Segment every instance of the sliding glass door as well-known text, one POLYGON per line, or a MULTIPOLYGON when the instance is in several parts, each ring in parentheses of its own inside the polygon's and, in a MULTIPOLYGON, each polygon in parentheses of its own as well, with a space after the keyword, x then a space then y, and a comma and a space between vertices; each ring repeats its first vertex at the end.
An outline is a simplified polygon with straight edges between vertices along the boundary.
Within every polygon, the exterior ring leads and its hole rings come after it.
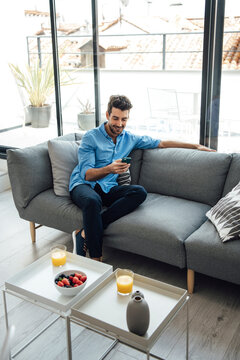
POLYGON ((201 80, 203 49, 204 12, 205 0, 176 2, 172 1, 138 1, 134 0, 126 1, 99 0, 99 30, 100 66, 101 82, 100 87, 103 119, 109 95, 121 93, 127 95, 134 105, 131 111, 131 116, 128 126, 129 130, 142 134, 148 134, 160 138, 172 138, 195 142, 199 142, 201 80))
POLYGON ((0 125, 0 145, 3 147, 23 147, 43 141, 51 137, 57 136, 56 117, 54 113, 55 94, 54 91, 54 80, 52 68, 52 54, 51 37, 46 33, 50 28, 50 18, 48 1, 36 0, 34 2, 24 1, 17 2, 10 0, 2 5, 3 9, 0 26, 1 30, 2 49, 1 56, 1 68, 0 66, 1 78, 0 89, 2 95, 0 125))
POLYGON ((222 152, 240 152, 240 123, 239 100, 240 67, 240 2, 233 0, 226 0, 225 3, 224 32, 222 58, 222 74, 221 91, 220 112, 219 123, 218 146, 218 150, 222 152))
POLYGON ((240 5, 234 0, 225 0, 198 1, 186 0, 179 2, 171 0, 154 1, 136 0, 71 0, 67 2, 60 0, 40 0, 15 2, 11 0, 3 4, 4 12, 12 14, 11 19, 3 16, 0 24, 2 36, 1 77, 2 111, 0 119, 0 156, 4 158, 4 150, 9 147, 23 147, 44 141, 62 134, 73 132, 84 132, 105 121, 105 113, 109 97, 113 94, 126 94, 133 103, 128 129, 139 134, 147 134, 162 139, 169 138, 192 142, 201 142, 225 152, 239 151, 239 142, 240 130, 238 108, 239 39, 240 5), (19 78, 20 71, 36 79, 42 79, 41 87, 43 91, 45 77, 50 76, 52 86, 47 85, 46 97, 40 98, 38 93, 31 94, 24 87, 23 79, 19 78), (38 108, 44 113, 39 115, 38 108))

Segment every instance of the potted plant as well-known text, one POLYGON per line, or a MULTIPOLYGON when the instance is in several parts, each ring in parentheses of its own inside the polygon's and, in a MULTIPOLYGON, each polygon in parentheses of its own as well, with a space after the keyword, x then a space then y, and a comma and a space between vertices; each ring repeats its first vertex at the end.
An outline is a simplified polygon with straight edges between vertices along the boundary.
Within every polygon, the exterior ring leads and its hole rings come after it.
POLYGON ((95 115, 94 108, 88 98, 86 101, 87 102, 82 102, 79 98, 78 100, 79 102, 81 107, 81 111, 82 112, 78 113, 78 127, 82 130, 89 130, 95 127, 95 115))
MULTIPOLYGON (((44 67, 40 67, 39 59, 36 61, 32 67, 27 65, 25 69, 21 70, 18 66, 13 64, 8 64, 16 80, 18 86, 25 89, 29 99, 30 105, 26 106, 26 123, 30 122, 32 125, 32 127, 48 127, 51 116, 51 104, 47 103, 50 96, 54 91, 55 86, 54 83, 54 73, 53 68, 52 59, 50 56, 44 67)), ((65 85, 70 84, 71 80, 65 78, 61 80, 61 85, 65 85)))

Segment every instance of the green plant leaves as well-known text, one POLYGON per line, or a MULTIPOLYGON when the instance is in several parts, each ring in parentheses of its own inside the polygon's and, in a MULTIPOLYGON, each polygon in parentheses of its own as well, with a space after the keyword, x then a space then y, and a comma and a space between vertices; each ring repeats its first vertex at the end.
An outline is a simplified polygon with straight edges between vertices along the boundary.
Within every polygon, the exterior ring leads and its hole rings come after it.
MULTIPOLYGON (((44 67, 40 67, 39 59, 31 66, 27 65, 23 71, 18 66, 13 64, 8 64, 16 80, 18 86, 23 88, 26 90, 31 105, 37 107, 41 107, 46 104, 47 100, 54 91, 55 86, 54 81, 54 72, 53 68, 52 57, 49 57, 44 67)), ((66 72, 60 71, 61 78, 60 82, 61 86, 65 85, 69 85, 73 84, 73 80, 66 72)))

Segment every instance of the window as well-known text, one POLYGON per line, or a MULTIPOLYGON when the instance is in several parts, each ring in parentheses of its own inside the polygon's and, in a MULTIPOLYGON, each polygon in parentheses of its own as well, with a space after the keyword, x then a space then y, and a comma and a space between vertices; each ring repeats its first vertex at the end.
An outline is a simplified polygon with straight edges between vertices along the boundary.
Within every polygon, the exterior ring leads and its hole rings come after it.
MULTIPOLYGON (((48 91, 46 99, 41 98, 42 105, 47 103, 51 105, 49 110, 44 106, 43 112, 44 122, 44 126, 49 123, 55 126, 36 128, 41 125, 39 122, 39 115, 35 113, 33 121, 31 117, 32 108, 28 105, 34 104, 38 101, 36 93, 31 95, 31 102, 28 94, 23 87, 18 86, 19 82, 14 74, 17 66, 22 73, 28 74, 27 66, 30 65, 32 70, 37 68, 44 70, 48 61, 52 63, 52 49, 51 45, 46 48, 47 43, 51 39, 46 35, 40 35, 45 33, 44 29, 50 27, 50 17, 48 3, 40 0, 33 2, 25 1, 17 2, 10 0, 4 4, 4 13, 12 16, 3 16, 0 24, 1 30, 2 49, 4 49, 1 54, 1 93, 4 99, 1 103, 0 132, 0 145, 7 147, 11 146, 16 147, 22 147, 38 143, 52 137, 57 136, 56 118, 53 111, 55 99, 54 92, 54 82, 52 88, 48 91), (12 63, 12 68, 8 65, 12 63), (49 114, 50 118, 46 118, 49 114)), ((26 83, 26 77, 22 80, 26 83)))
MULTIPOLYGON (((30 1, 26 0, 16 3, 11 0, 4 5, 4 10, 11 14, 12 24, 7 17, 3 17, 1 24, 3 45, 1 60, 1 92, 4 96, 0 121, 0 150, 9 147, 22 147, 45 141, 58 135, 73 132, 83 132, 105 121, 105 113, 109 97, 113 94, 123 94, 128 96, 133 104, 128 129, 139 134, 146 134, 163 139, 168 138, 192 142, 199 142, 199 138, 208 145, 215 144, 219 151, 239 151, 239 117, 237 109, 238 100, 239 40, 240 6, 236 1, 226 0, 223 38, 217 29, 221 29, 220 22, 224 9, 224 0, 198 1, 184 0, 180 2, 172 0, 153 1, 137 0, 92 0, 80 1, 40 0, 30 1), (51 115, 45 127, 36 127, 30 117, 29 98, 23 88, 18 86, 8 63, 23 67, 28 64, 33 68, 37 63, 43 72, 50 58, 59 70, 61 83, 56 86, 60 91, 49 93, 45 102, 51 106, 51 115), (204 28, 209 21, 211 27, 214 15, 206 12, 211 6, 215 7, 217 16, 208 45, 214 44, 206 67, 204 63, 207 51, 204 47, 204 28), (97 3, 98 22, 92 24, 93 15, 97 3), (53 50, 52 34, 56 35, 57 51, 53 50), (53 12, 56 25, 51 22, 53 12)), ((34 120, 39 118, 34 114, 34 120)))
POLYGON ((92 12, 91 1, 87 0, 83 2, 79 1, 60 1, 56 0, 56 13, 60 15, 57 25, 58 55, 59 53, 59 66, 61 70, 68 74, 70 81, 67 85, 61 84, 61 104, 63 127, 63 134, 74 132, 82 132, 90 129, 96 126, 95 117, 94 74, 93 57, 92 22, 92 12))
POLYGON ((200 106, 201 80, 204 16, 205 1, 194 2, 190 1, 175 2, 171 1, 123 1, 101 0, 99 4, 99 44, 105 49, 101 53, 105 58, 105 67, 100 68, 101 80, 100 88, 103 113, 106 108, 108 99, 110 95, 119 93, 127 95, 134 104, 128 125, 128 129, 140 134, 147 134, 160 138, 172 138, 195 142, 199 142, 200 106))
POLYGON ((226 0, 225 6, 224 29, 223 47, 222 56, 222 73, 221 90, 220 113, 219 123, 218 146, 218 150, 222 152, 240 152, 240 115, 238 106, 239 104, 239 90, 240 74, 239 75, 240 66, 240 3, 233 0, 226 0))

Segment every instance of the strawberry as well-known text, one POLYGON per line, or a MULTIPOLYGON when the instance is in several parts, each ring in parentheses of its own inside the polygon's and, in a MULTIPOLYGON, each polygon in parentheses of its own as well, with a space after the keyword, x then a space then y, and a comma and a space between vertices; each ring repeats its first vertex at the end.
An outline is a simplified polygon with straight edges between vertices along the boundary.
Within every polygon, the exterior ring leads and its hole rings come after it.
POLYGON ((63 284, 66 285, 70 285, 69 280, 67 278, 63 278, 62 281, 63 284))
POLYGON ((79 278, 80 280, 82 276, 80 273, 79 273, 75 273, 75 276, 79 278))
POLYGON ((84 275, 81 277, 81 281, 84 282, 86 281, 87 277, 88 276, 84 275))
POLYGON ((78 277, 74 276, 72 280, 72 281, 75 285, 79 280, 78 277))
POLYGON ((71 288, 72 287, 76 287, 81 285, 86 281, 87 277, 87 276, 81 274, 76 272, 68 276, 64 275, 66 274, 61 274, 57 279, 56 277, 55 282, 58 286, 63 287, 71 288))

